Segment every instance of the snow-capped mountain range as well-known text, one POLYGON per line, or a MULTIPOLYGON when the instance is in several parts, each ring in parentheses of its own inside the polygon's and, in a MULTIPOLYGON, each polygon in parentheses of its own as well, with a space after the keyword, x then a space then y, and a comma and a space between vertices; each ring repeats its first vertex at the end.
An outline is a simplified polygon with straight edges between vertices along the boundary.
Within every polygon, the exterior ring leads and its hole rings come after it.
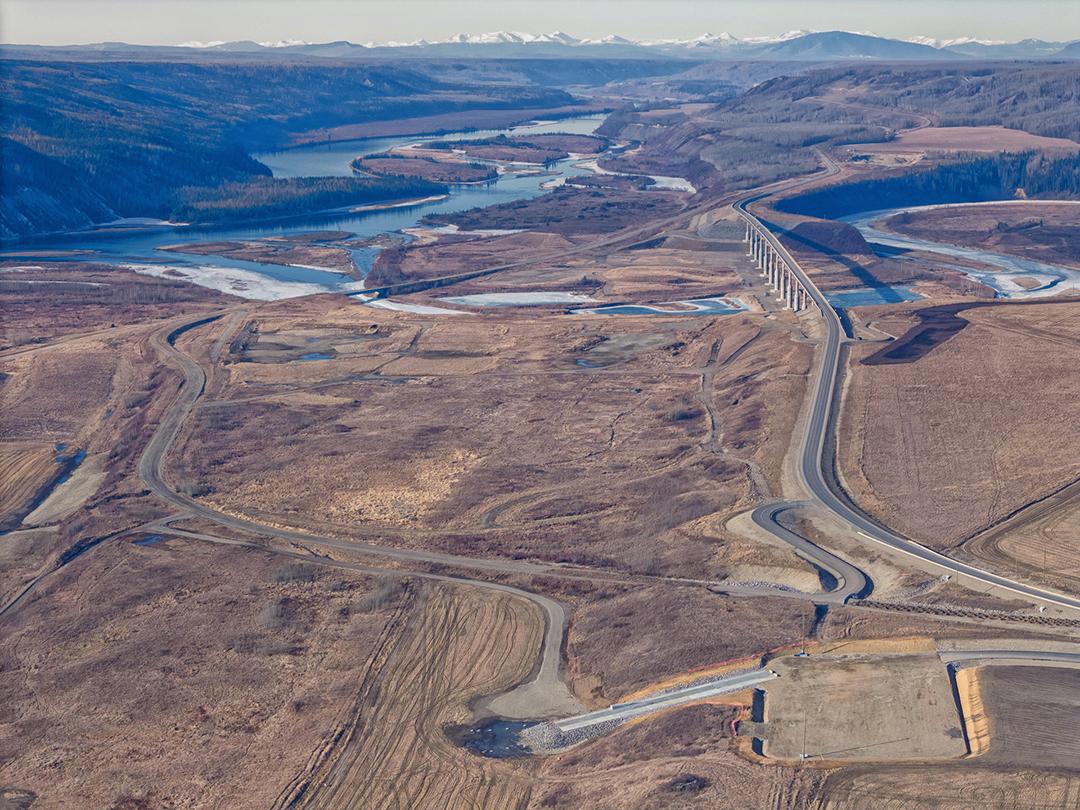
MULTIPOLYGON (((685 39, 634 40, 614 34, 599 38, 579 38, 561 31, 539 34, 505 31, 478 34, 462 33, 443 40, 419 40, 408 42, 369 42, 360 44, 344 40, 319 44, 291 39, 264 42, 242 41, 185 42, 173 48, 239 53, 279 53, 313 57, 346 58, 407 56, 448 57, 534 57, 726 59, 821 60, 853 59, 872 60, 1015 59, 1080 58, 1080 42, 1052 42, 1030 39, 1010 43, 967 37, 940 39, 922 36, 899 39, 881 37, 869 32, 828 31, 818 32, 799 30, 773 36, 739 37, 726 32, 685 39)), ((69 46, 68 50, 125 51, 160 50, 163 46, 129 45, 122 43, 101 43, 93 45, 69 46)), ((3 49, 35 48, 39 46, 8 46, 3 49)))

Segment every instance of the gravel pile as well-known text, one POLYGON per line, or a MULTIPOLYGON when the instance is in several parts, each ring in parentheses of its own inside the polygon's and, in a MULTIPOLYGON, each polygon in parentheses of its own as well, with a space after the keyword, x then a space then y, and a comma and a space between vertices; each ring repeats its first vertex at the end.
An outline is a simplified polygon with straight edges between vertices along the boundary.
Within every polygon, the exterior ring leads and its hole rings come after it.
POLYGON ((553 723, 547 722, 540 723, 522 731, 519 738, 536 753, 553 753, 593 738, 601 736, 611 731, 620 725, 624 721, 618 720, 611 720, 570 731, 563 731, 553 723))
POLYGON ((796 593, 801 593, 799 589, 783 584, 765 581, 726 581, 720 583, 721 587, 736 588, 768 589, 796 593))

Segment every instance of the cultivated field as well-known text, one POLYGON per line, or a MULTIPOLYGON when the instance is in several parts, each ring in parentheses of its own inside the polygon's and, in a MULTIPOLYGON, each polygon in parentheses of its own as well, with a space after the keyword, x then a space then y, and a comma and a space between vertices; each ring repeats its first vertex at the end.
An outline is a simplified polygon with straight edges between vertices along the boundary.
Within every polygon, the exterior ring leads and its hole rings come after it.
POLYGON ((1000 126, 963 126, 937 127, 923 128, 899 133, 893 140, 881 143, 861 144, 856 148, 859 152, 869 154, 919 154, 943 152, 1019 152, 1031 150, 1042 150, 1064 152, 1075 152, 1080 149, 1080 145, 1070 139, 1049 137, 1000 126))
POLYGON ((1069 810, 1076 807, 1080 796, 1080 779, 1072 775, 1041 770, 1006 770, 996 767, 984 767, 973 762, 954 765, 927 765, 882 768, 864 767, 846 768, 830 774, 815 800, 807 806, 820 810, 966 810, 983 807, 1045 808, 1049 810, 1069 810))
POLYGON ((1012 770, 1031 769, 1049 769, 1071 771, 1080 775, 1080 740, 1075 732, 1080 725, 1080 670, 1060 667, 1011 666, 989 666, 979 671, 983 701, 990 718, 990 744, 984 761, 1012 770))
MULTIPOLYGON (((849 382, 840 419, 838 465, 847 487, 859 503, 889 524, 935 547, 949 548, 1079 477, 1080 439, 1072 426, 1080 415, 1072 387, 1073 372, 1080 357, 1080 333, 1074 327, 1080 306, 1072 302, 1027 305, 1002 305, 962 311, 958 316, 967 326, 944 335, 944 341, 908 362, 869 365, 859 362, 871 349, 853 350, 848 372, 849 382)), ((899 311, 872 319, 876 328, 900 336, 912 322, 899 311)))

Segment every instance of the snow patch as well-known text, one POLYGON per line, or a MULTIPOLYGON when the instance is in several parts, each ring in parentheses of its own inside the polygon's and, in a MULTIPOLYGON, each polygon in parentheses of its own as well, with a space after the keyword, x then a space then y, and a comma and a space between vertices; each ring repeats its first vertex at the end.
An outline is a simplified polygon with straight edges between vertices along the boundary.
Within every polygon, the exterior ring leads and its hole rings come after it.
POLYGON ((565 291, 535 291, 528 292, 490 293, 443 297, 438 300, 461 305, 483 307, 522 306, 554 304, 564 304, 593 303, 597 300, 583 294, 565 291))
POLYGON ((150 276, 180 280, 252 300, 277 300, 332 292, 327 288, 314 284, 278 280, 250 271, 238 268, 208 265, 134 264, 118 264, 119 267, 150 276))
POLYGON ((366 306, 389 310, 419 314, 436 315, 467 315, 472 314, 463 311, 424 305, 409 303, 387 299, 377 299, 364 302, 366 306))

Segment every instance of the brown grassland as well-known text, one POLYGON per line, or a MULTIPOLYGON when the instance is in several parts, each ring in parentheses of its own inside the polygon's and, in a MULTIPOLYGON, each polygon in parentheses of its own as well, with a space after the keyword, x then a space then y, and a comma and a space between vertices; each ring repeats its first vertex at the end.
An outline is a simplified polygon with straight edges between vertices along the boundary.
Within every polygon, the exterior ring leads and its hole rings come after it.
POLYGON ((278 346, 293 329, 311 338, 314 312, 291 303, 261 307, 256 338, 228 359, 176 454, 175 480, 199 482, 199 498, 223 511, 335 533, 360 534, 411 546, 478 555, 523 556, 648 573, 723 575, 728 566, 723 520, 773 488, 801 394, 802 374, 810 352, 752 314, 723 319, 590 317, 535 313, 421 318, 330 301, 318 307, 318 329, 336 332, 334 359, 310 362, 246 362, 264 340, 278 346), (269 448, 261 438, 269 434, 282 438, 269 448))
MULTIPOLYGON (((257 304, 181 283, 83 263, 11 267, 0 277, 0 465, 0 525, 38 498, 55 468, 55 444, 87 451, 101 476, 43 525, 0 536, 0 806, 30 797, 34 809, 315 808, 775 808, 790 810, 1078 806, 1076 733, 1080 685, 1073 670, 1008 666, 978 671, 991 731, 988 752, 966 760, 962 723, 936 642, 975 643, 1006 624, 963 609, 1031 610, 1017 601, 963 590, 834 532, 831 523, 801 506, 784 524, 871 572, 877 595, 943 611, 933 616, 853 603, 816 606, 809 596, 830 579, 782 543, 745 530, 747 510, 790 496, 792 450, 821 332, 814 315, 780 311, 747 257, 730 209, 693 216, 655 235, 641 224, 682 211, 688 195, 627 189, 563 188, 530 201, 444 217, 465 228, 534 228, 507 235, 417 229, 413 244, 384 250, 368 286, 514 263, 502 273, 394 300, 463 311, 455 316, 377 308, 334 294, 257 304), (767 664, 782 675, 768 684, 769 718, 750 718, 750 691, 660 713, 548 758, 484 759, 459 744, 461 729, 485 718, 492 699, 543 670, 537 653, 558 625, 540 597, 557 601, 567 615, 559 666, 575 699, 591 710, 720 668, 767 664), (749 311, 724 316, 572 314, 570 304, 485 309, 439 301, 444 295, 555 290, 583 293, 596 303, 660 303, 736 294, 749 311), (138 463, 155 432, 194 389, 198 395, 162 463, 169 494, 138 463), (627 226, 634 239, 596 248, 592 238, 627 226), (764 758, 735 734, 737 723, 767 741, 764 758), (741 583, 759 588, 751 599, 718 592, 741 583), (213 315, 217 318, 165 340, 174 326, 213 315), (803 747, 819 761, 801 766, 803 747)), ((862 309, 855 318, 870 341, 846 348, 836 468, 851 496, 874 517, 921 542, 1059 587, 1075 587, 1080 463, 1074 378, 1080 350, 1075 301, 957 310, 962 327, 937 333, 934 346, 893 363, 863 363, 935 301, 862 309)), ((787 239, 825 289, 864 279, 904 280, 953 303, 974 300, 955 274, 873 256, 848 230, 810 225, 787 239)), ((285 263, 351 265, 340 232, 189 249, 285 263)), ((981 244, 1048 256, 1057 237, 1032 236, 1010 212, 978 212, 981 244)), ((458 114, 305 133, 299 140, 462 125, 458 114)), ((1074 628, 1009 624, 1008 642, 1072 639, 1074 628)), ((689 106, 641 111, 641 128, 709 113, 689 106)), ((523 111, 488 111, 470 123, 506 123, 523 111)), ((646 140, 635 159, 668 166, 646 140)), ((1055 208, 1047 234, 1070 228, 1055 208)))
MULTIPOLYGON (((853 349, 848 367, 848 387, 839 424, 839 468, 845 484, 857 501, 886 522, 937 548, 949 548, 1080 477, 1078 434, 1072 427, 1078 417, 1071 376, 1080 358, 1080 333, 1073 327, 1080 303, 1048 303, 1013 307, 1006 304, 961 312, 959 317, 970 324, 915 361, 873 366, 859 362, 878 347, 853 349)), ((900 308, 873 317, 874 327, 899 336, 911 322, 900 308)))

